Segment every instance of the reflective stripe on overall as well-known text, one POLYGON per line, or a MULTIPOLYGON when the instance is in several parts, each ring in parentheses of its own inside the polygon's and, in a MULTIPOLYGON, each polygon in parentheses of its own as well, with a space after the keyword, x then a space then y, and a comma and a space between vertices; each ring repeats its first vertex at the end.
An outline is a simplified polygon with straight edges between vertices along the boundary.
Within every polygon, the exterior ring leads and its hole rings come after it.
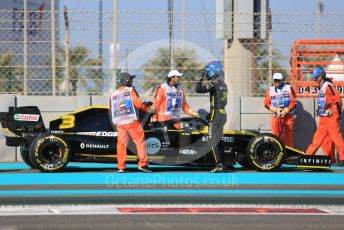
POLYGON ((132 99, 132 88, 130 87, 125 87, 124 89, 120 90, 116 90, 111 96, 111 105, 112 109, 111 114, 112 122, 116 125, 123 125, 128 124, 134 122, 138 120, 132 99))
MULTIPOLYGON (((290 111, 284 118, 277 117, 277 113, 274 112, 272 115, 271 125, 272 129, 272 133, 276 135, 282 139, 287 146, 293 147, 294 143, 294 125, 295 123, 293 115, 293 111, 290 111)), ((272 106, 283 109, 288 107, 290 105, 291 101, 292 90, 290 85, 284 85, 281 90, 276 90, 275 86, 269 87, 269 94, 271 101, 272 106)))
POLYGON ((328 86, 332 86, 332 84, 330 82, 326 81, 321 87, 318 94, 317 101, 317 112, 319 116, 329 116, 326 113, 326 107, 325 109, 326 103, 326 97, 325 92, 326 94, 326 89, 328 86))
MULTIPOLYGON (((276 87, 274 86, 269 87, 269 94, 271 99, 271 103, 274 107, 279 108, 286 108, 289 106, 291 99, 291 86, 289 85, 284 85, 281 90, 276 90, 276 87)), ((275 116, 278 114, 274 113, 275 116)))
POLYGON ((175 87, 172 87, 168 85, 168 83, 164 82, 166 83, 162 83, 161 86, 165 91, 166 100, 166 104, 165 111, 160 114, 173 117, 178 118, 182 112, 183 104, 183 91, 179 86, 175 87))

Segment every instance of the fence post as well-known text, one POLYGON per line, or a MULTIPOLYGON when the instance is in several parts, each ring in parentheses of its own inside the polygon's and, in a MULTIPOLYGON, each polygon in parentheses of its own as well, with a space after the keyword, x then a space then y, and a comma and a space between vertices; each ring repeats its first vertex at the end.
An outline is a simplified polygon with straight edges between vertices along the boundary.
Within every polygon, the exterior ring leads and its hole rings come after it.
MULTIPOLYGON (((69 60, 69 43, 70 45, 69 36, 69 24, 67 7, 65 5, 64 7, 64 13, 65 31, 65 72, 66 90, 66 95, 68 95, 70 94, 69 83, 69 69, 70 65, 69 60)), ((72 90, 74 90, 73 88, 72 90)))
POLYGON ((173 58, 173 22, 173 11, 174 13, 173 4, 173 0, 168 0, 168 16, 169 34, 169 51, 170 65, 170 69, 171 71, 174 67, 173 58))
POLYGON ((23 81, 24 87, 24 95, 27 95, 28 87, 28 72, 27 74, 28 68, 28 56, 27 58, 28 53, 27 28, 28 17, 27 10, 27 0, 25 0, 23 1, 24 5, 24 20, 23 25, 24 23, 23 38, 23 61, 24 73, 23 77, 24 77, 23 81))
MULTIPOLYGON (((117 75, 118 61, 118 0, 114 0, 113 2, 114 8, 113 21, 114 19, 113 32, 113 70, 115 79, 112 81, 115 85, 114 87, 116 88, 117 75)), ((111 85, 110 87, 112 87, 111 85)))
POLYGON ((55 96, 56 94, 56 55, 56 50, 55 31, 55 9, 55 0, 51 0, 51 35, 52 39, 51 48, 52 68, 52 95, 55 96))
POLYGON ((272 81, 272 75, 273 69, 272 62, 273 54, 272 39, 272 35, 271 30, 269 30, 268 35, 268 51, 269 59, 268 57, 269 68, 269 72, 268 70, 269 74, 268 79, 267 79, 269 84, 268 87, 271 85, 272 81))

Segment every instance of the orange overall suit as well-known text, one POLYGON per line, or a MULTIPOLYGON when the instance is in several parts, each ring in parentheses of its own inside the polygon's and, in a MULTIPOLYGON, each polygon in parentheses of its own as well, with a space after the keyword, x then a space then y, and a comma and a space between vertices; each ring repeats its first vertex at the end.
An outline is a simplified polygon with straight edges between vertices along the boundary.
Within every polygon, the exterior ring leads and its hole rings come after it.
POLYGON ((333 141, 332 140, 329 135, 327 136, 326 136, 321 145, 323 152, 325 156, 330 156, 331 158, 331 163, 335 163, 336 161, 335 149, 335 145, 333 141))
POLYGON ((144 104, 139 97, 138 94, 134 88, 122 86, 111 95, 110 101, 110 105, 112 120, 116 127, 118 133, 117 142, 117 153, 118 169, 122 169, 122 170, 126 168, 127 148, 129 137, 131 137, 133 141, 136 145, 138 153, 139 161, 138 163, 141 168, 148 165, 146 145, 143 128, 138 118, 136 113, 136 109, 140 109, 147 112, 150 108, 144 104))
MULTIPOLYGON (((182 111, 185 113, 192 115, 195 115, 196 112, 193 111, 186 101, 184 92, 179 85, 177 86, 171 86, 166 82, 160 84, 157 88, 155 95, 153 99, 153 103, 156 110, 156 114, 152 118, 158 121, 165 121, 170 120, 174 118, 179 118, 182 111)), ((181 124, 174 124, 175 128, 179 129, 181 124)))
POLYGON ((318 114, 320 117, 318 126, 313 138, 312 142, 307 149, 306 152, 309 155, 314 155, 322 144, 325 155, 331 155, 331 161, 334 162, 335 160, 335 152, 333 147, 333 143, 337 146, 339 154, 340 161, 344 161, 344 140, 343 142, 340 126, 341 105, 340 98, 338 92, 334 89, 329 81, 325 81, 321 87, 318 94, 318 114))
POLYGON ((272 86, 267 89, 264 104, 267 109, 273 111, 272 118, 272 133, 280 137, 284 142, 288 146, 293 147, 294 143, 294 126, 295 120, 292 112, 297 104, 295 96, 293 89, 290 85, 285 85, 279 90, 276 86, 272 86), (283 113, 283 115, 279 115, 283 113))

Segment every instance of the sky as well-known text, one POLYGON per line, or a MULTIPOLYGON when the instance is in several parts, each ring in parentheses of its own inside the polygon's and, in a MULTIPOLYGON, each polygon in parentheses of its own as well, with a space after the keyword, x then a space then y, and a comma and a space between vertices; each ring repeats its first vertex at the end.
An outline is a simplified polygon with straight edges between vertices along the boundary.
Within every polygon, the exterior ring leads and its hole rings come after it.
MULTIPOLYGON (((290 12, 316 12, 317 8, 317 2, 320 1, 324 4, 324 13, 344 11, 344 4, 343 0, 270 0, 270 8, 273 13, 290 12)), ((167 4, 168 0, 118 0, 118 7, 120 11, 137 10, 158 10, 162 11, 167 10, 167 4)), ((69 11, 98 11, 99 7, 99 0, 60 0, 59 2, 61 10, 65 4, 69 11)), ((185 0, 187 10, 196 11, 208 10, 214 12, 216 0, 185 0)), ((111 20, 113 8, 113 0, 103 0, 103 10, 108 12, 104 14, 104 20, 108 19, 111 20)), ((175 10, 181 12, 182 4, 183 0, 174 0, 174 6, 175 10)), ((71 20, 73 20, 73 16, 71 16, 71 20)))
MULTIPOLYGON (((316 12, 319 0, 270 0, 270 8, 273 13, 291 13, 300 12, 305 13, 309 12, 312 13, 316 12)), ((143 11, 167 11, 167 0, 118 0, 118 11, 125 12, 138 10, 143 11)), ((295 34, 291 33, 277 33, 272 35, 275 43, 283 44, 279 48, 282 53, 286 56, 290 53, 290 48, 295 37, 300 37, 307 39, 316 37, 314 33, 295 34)), ((69 11, 99 11, 99 0, 60 0, 59 4, 61 10, 65 4, 69 11)), ((124 41, 129 44, 139 41, 143 43, 150 42, 151 37, 156 36, 154 41, 167 38, 166 31, 163 33, 150 33, 143 34, 128 33, 119 37, 120 42, 124 41)), ((71 39, 75 41, 81 40, 83 41, 89 38, 89 42, 94 45, 92 52, 96 55, 98 51, 95 44, 97 41, 97 15, 94 15, 94 24, 89 26, 95 30, 86 34, 81 31, 71 31, 71 39)), ((186 7, 187 11, 206 11, 215 12, 215 6, 216 0, 186 0, 186 7)), ((321 0, 324 6, 324 14, 331 14, 331 12, 344 12, 344 0, 321 0)), ((113 0, 103 0, 103 8, 104 12, 103 17, 103 21, 112 21, 113 0)), ((125 48, 120 44, 120 56, 128 56, 138 47, 134 46, 128 46, 125 48)), ((111 42, 112 37, 112 33, 106 31, 112 29, 111 24, 104 24, 105 31, 103 35, 104 42, 111 42)), ((223 51, 219 49, 211 52, 210 47, 207 47, 211 57, 220 58, 223 51)), ((174 0, 174 5, 175 11, 181 12, 183 0, 174 0)), ((343 37, 341 32, 336 34, 321 34, 320 38, 324 37, 329 38, 343 37)), ((187 40, 197 44, 197 35, 191 33, 187 40)), ((109 57, 112 55, 108 53, 108 49, 104 48, 104 56, 109 57)), ((81 19, 71 13, 71 21, 81 19)), ((306 23, 315 23, 314 18, 311 14, 312 20, 306 23)), ((143 17, 132 20, 145 21, 143 17)), ((159 16, 152 13, 151 17, 157 17, 157 21, 159 16)), ((167 20, 167 15, 160 15, 165 19, 167 20)), ((299 20, 296 16, 295 18, 289 20, 299 20)), ((63 30, 61 30, 61 38, 63 35, 63 30)), ((222 48, 222 44, 218 43, 220 48, 222 48)), ((208 42, 220 42, 213 40, 208 42)), ((203 38, 203 42, 208 39, 203 38)), ((296 31, 301 28, 295 28, 296 31)), ((286 64, 288 58, 285 59, 286 64)), ((334 22, 337 19, 333 18, 334 22)), ((295 16, 289 16, 292 18, 295 16)), ((75 22, 75 27, 77 27, 75 22)))
MULTIPOLYGON (((301 12, 299 11, 306 12, 304 11, 312 12, 316 11, 317 7, 317 2, 320 0, 270 0, 270 7, 272 11, 279 12, 294 12, 292 11, 301 12)), ((167 0, 118 0, 119 10, 138 9, 145 10, 167 9, 167 0)), ((65 5, 72 11, 79 10, 97 10, 99 5, 99 0, 60 0, 60 9, 65 5)), ((344 7, 343 0, 321 0, 324 5, 324 10, 329 12, 338 11, 343 11, 344 7)), ((194 10, 198 10, 202 9, 200 3, 203 0, 187 0, 187 7, 194 10)), ((103 0, 103 10, 113 10, 113 0, 103 0)), ((215 8, 215 0, 205 0, 204 2, 209 9, 214 10, 215 8)), ((175 7, 180 9, 182 0, 174 0, 175 7)))
MULTIPOLYGON (((270 0, 271 9, 281 11, 295 11, 299 10, 304 11, 314 11, 316 8, 316 4, 318 0, 270 0)), ((167 6, 167 0, 118 0, 120 10, 121 9, 160 9, 167 6)), ((98 0, 60 0, 60 6, 66 5, 70 8, 74 10, 79 9, 93 9, 97 8, 98 4, 98 0)), ((323 4, 325 5, 328 10, 344 10, 344 4, 340 4, 344 1, 340 0, 322 0, 323 4)), ((103 0, 104 9, 111 9, 113 5, 113 0, 103 0)), ((192 6, 198 8, 196 3, 200 0, 187 0, 188 6, 192 6)), ((181 0, 174 0, 175 4, 181 5, 181 0)), ((212 2, 207 0, 204 2, 212 2)))
MULTIPOLYGON (((301 12, 312 12, 316 11, 317 7, 317 4, 318 0, 270 0, 270 7, 273 11, 284 12, 294 12, 292 11, 301 12)), ((344 5, 342 0, 322 0, 321 2, 323 3, 325 12, 334 12, 343 11, 344 9, 344 5)))

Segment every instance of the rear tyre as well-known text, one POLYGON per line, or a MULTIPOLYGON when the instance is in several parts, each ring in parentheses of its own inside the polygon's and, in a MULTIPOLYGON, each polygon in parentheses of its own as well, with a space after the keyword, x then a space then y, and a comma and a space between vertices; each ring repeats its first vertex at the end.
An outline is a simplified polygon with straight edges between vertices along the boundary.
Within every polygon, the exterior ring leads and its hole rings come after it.
POLYGON ((22 160, 29 166, 32 168, 34 168, 34 166, 31 161, 30 158, 29 154, 30 150, 29 151, 29 146, 20 146, 20 149, 19 149, 22 160))
POLYGON ((286 152, 285 146, 283 142, 276 136, 272 134, 268 133, 262 133, 252 138, 247 147, 246 154, 247 158, 246 158, 248 162, 252 165, 252 167, 261 171, 273 171, 279 169, 282 164, 284 163, 286 152))
POLYGON ((61 136, 48 134, 43 134, 35 139, 32 144, 30 150, 30 159, 35 168, 36 168, 43 172, 57 172, 63 169, 67 165, 70 158, 70 146, 61 136))

